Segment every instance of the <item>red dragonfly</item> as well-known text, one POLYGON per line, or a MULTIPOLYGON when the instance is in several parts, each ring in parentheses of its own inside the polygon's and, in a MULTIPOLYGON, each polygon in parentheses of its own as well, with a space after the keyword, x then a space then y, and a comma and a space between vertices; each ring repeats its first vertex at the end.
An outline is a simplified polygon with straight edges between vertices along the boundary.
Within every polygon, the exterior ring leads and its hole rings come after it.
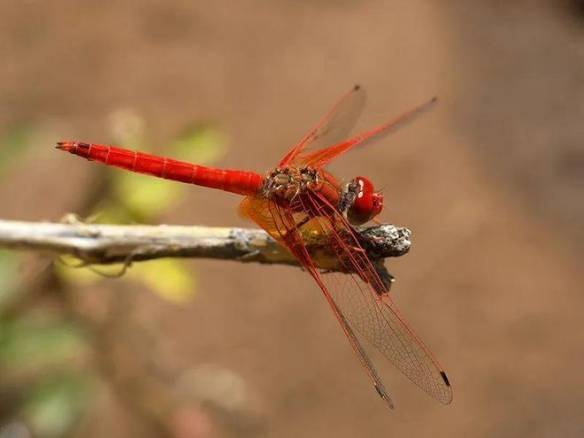
POLYGON ((283 157, 277 167, 263 176, 255 172, 211 168, 111 146, 72 141, 58 142, 57 148, 88 159, 132 171, 201 186, 219 189, 245 196, 239 208, 241 214, 253 221, 291 252, 318 284, 353 349, 382 399, 393 409, 393 402, 368 352, 373 347, 412 381, 432 397, 445 404, 452 401, 452 389, 445 372, 429 350, 416 335, 402 316, 389 294, 389 286, 384 283, 357 239, 353 226, 363 224, 375 218, 383 208, 383 195, 375 190, 370 180, 360 176, 343 185, 324 169, 329 162, 351 149, 382 138, 432 106, 435 98, 378 127, 345 140, 364 107, 365 94, 362 88, 356 86, 337 102, 327 114, 293 147, 283 157), (336 259, 342 272, 321 272, 307 249, 307 240, 316 237, 336 259))

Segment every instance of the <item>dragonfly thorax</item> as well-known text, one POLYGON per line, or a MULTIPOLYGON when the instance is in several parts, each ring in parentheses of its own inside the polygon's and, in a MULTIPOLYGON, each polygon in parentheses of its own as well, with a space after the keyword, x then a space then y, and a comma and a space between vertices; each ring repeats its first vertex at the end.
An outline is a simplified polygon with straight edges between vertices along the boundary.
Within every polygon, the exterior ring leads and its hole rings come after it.
POLYGON ((321 176, 317 170, 308 166, 306 167, 291 167, 277 168, 270 172, 265 179, 263 187, 263 193, 268 199, 277 198, 289 200, 302 193, 308 190, 316 190, 322 185, 321 176))

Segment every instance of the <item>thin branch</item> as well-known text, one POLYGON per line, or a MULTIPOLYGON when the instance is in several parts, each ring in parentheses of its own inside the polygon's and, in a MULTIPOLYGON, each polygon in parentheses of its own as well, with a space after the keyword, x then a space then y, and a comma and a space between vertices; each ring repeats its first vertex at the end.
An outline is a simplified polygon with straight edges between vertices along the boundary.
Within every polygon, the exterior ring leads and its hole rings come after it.
MULTIPOLYGON (((149 260, 166 257, 205 258, 274 264, 297 265, 295 259, 263 230, 253 229, 194 226, 99 225, 70 221, 66 223, 28 222, 0 220, 0 247, 48 252, 56 254, 70 254, 89 264, 105 264, 149 260)), ((386 224, 363 229, 358 232, 361 243, 373 260, 379 261, 386 257, 395 257, 407 253, 410 247, 411 232, 406 228, 386 224)), ((330 268, 330 261, 320 248, 308 248, 318 250, 320 258, 325 257, 321 264, 330 268)))

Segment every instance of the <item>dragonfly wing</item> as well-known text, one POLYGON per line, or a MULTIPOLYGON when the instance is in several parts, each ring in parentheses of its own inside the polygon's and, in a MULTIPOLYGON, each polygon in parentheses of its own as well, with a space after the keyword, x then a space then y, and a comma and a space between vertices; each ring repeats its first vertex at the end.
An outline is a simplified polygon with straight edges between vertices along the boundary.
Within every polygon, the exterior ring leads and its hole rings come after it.
POLYGON ((301 153, 296 159, 304 165, 315 167, 323 167, 336 157, 345 152, 357 146, 363 146, 381 140, 391 133, 394 132, 431 108, 437 102, 437 98, 435 97, 429 101, 406 112, 394 119, 371 130, 362 133, 350 139, 346 140, 323 149, 301 153))
POLYGON ((377 391, 390 407, 394 406, 381 377, 367 351, 372 346, 411 380, 434 398, 446 404, 452 400, 452 391, 445 373, 429 351, 409 327, 394 304, 389 299, 387 289, 364 251, 359 244, 349 224, 319 193, 311 193, 306 197, 298 197, 289 208, 284 208, 271 201, 258 197, 248 197, 242 204, 242 211, 289 249, 317 282, 356 354, 372 381, 377 391), (335 252, 340 265, 347 273, 320 273, 306 248, 303 235, 306 231, 318 233, 324 244, 335 252))
POLYGON ((287 209, 282 208, 275 203, 259 196, 251 196, 245 198, 240 205, 240 213, 244 216, 251 219, 264 229, 273 237, 290 250, 300 263, 310 274, 320 287, 333 312, 355 353, 371 379, 377 392, 390 408, 394 407, 392 400, 373 364, 366 353, 364 348, 345 316, 332 298, 307 250, 298 227, 302 214, 296 216, 287 209))
POLYGON ((325 274, 321 276, 324 287, 355 333, 358 341, 366 341, 368 346, 373 346, 390 362, 414 383, 431 396, 442 403, 447 404, 452 401, 452 390, 445 372, 429 350, 410 327, 390 298, 386 287, 344 217, 328 204, 327 199, 316 193, 312 193, 305 202, 311 202, 310 209, 320 211, 316 217, 323 236, 327 236, 328 246, 334 250, 340 265, 348 274, 338 272, 325 274))
POLYGON ((324 117, 302 138, 300 142, 291 149, 280 161, 279 166, 283 167, 295 162, 299 154, 308 150, 317 150, 337 143, 345 139, 356 123, 365 106, 366 98, 366 93, 362 87, 357 85, 340 98, 324 117))

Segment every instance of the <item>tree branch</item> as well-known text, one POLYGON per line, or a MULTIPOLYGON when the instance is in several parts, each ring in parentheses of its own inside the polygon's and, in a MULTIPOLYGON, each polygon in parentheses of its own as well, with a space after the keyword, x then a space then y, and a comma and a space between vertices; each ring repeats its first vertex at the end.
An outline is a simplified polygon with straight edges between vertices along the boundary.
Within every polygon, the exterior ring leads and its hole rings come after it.
MULTIPOLYGON (((88 224, 70 220, 66 223, 28 222, 0 220, 0 247, 42 251, 51 253, 72 255, 87 263, 96 264, 105 264, 149 260, 166 257, 205 258, 274 264, 297 265, 295 259, 263 230, 255 229, 161 225, 157 226, 135 225, 102 225, 88 224)), ((358 236, 362 245, 374 261, 381 261, 386 257, 395 257, 403 255, 409 251, 411 232, 406 228, 387 224, 358 230, 358 236)), ((330 263, 334 258, 325 254, 320 247, 319 255, 315 258, 319 266, 329 269, 336 269, 330 263)), ((309 251, 317 249, 318 243, 313 243, 309 251)))

